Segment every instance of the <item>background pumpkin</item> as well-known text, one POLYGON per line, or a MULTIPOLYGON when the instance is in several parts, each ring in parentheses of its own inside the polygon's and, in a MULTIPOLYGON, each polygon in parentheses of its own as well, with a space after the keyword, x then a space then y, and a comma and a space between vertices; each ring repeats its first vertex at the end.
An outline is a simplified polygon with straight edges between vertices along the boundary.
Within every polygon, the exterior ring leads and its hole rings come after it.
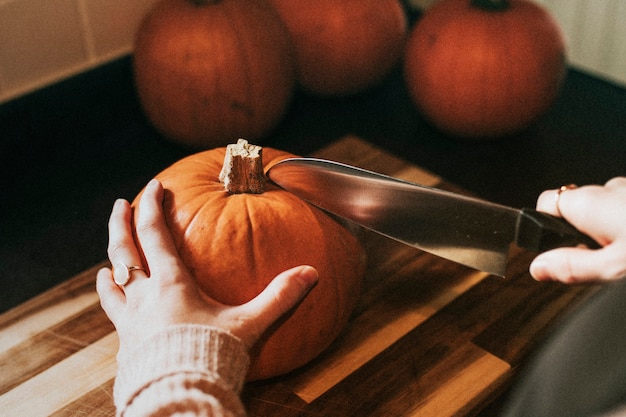
POLYGON ((295 49, 299 81, 302 87, 310 93, 321 96, 340 96, 352 94, 362 91, 381 81, 398 62, 402 55, 407 29, 406 17, 401 3, 397 0, 309 0, 305 1, 283 0, 269 0, 281 17, 290 32, 295 49))
MULTIPOLYGON (((288 372, 308 362, 320 353, 335 339, 347 322, 358 299, 365 266, 365 256, 358 240, 350 231, 329 216, 269 182, 263 194, 228 194, 218 177, 224 161, 225 148, 217 148, 186 157, 155 176, 165 187, 164 204, 167 220, 181 257, 193 273, 203 291, 223 303, 234 305, 242 304, 260 293, 275 275, 294 266, 305 264, 314 266, 320 274, 318 285, 312 290, 304 301, 285 321, 265 335, 252 353, 252 362, 248 379, 263 379, 288 372)), ((263 151, 264 166, 268 168, 278 161, 293 155, 266 147, 263 151)))
POLYGON ((559 27, 545 9, 528 0, 441 0, 425 13, 412 30, 407 46, 405 61, 405 78, 411 97, 427 118, 440 129, 451 134, 464 137, 489 138, 512 134, 526 127, 547 110, 556 98, 566 72, 564 40, 559 27))
POLYGON ((234 137, 245 137, 258 140, 264 137, 280 120, 288 107, 295 85, 295 75, 291 45, 288 33, 274 10, 261 0, 160 0, 145 18, 137 33, 134 55, 134 75, 141 104, 152 123, 168 137, 188 146, 205 149, 225 145, 234 137))

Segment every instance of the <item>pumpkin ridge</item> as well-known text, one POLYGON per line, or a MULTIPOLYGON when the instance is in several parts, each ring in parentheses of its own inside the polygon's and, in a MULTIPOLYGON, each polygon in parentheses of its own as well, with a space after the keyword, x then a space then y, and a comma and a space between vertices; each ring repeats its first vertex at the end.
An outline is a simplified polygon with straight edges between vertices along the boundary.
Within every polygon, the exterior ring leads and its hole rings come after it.
MULTIPOLYGON (((353 305, 348 305, 341 303, 336 303, 337 309, 334 333, 339 333, 343 327, 342 321, 346 322, 349 318, 352 311, 353 311, 360 294, 360 285, 355 294, 347 294, 346 291, 348 288, 341 285, 342 281, 345 277, 341 276, 337 268, 333 265, 335 277, 333 281, 335 285, 335 294, 338 299, 353 299, 354 301, 353 305)), ((350 251, 350 246, 346 240, 342 237, 340 237, 339 242, 346 251, 350 251)), ((360 274, 364 274, 364 267, 360 274)), ((336 222, 333 218, 329 220, 336 222)), ((336 225, 340 228, 344 226, 336 225)), ((355 241, 358 238, 354 237, 355 241)))
MULTIPOLYGON (((250 266, 252 269, 252 274, 258 277, 260 273, 257 260, 263 259, 263 255, 257 253, 257 248, 262 247, 258 241, 257 241, 262 233, 264 233, 264 227, 260 227, 264 221, 259 222, 257 219, 259 209, 252 205, 253 200, 256 203, 262 199, 262 195, 246 195, 240 197, 244 197, 244 206, 247 214, 245 217, 248 224, 247 230, 249 231, 248 242, 250 248, 252 248, 252 256, 254 260, 250 266), (256 231, 260 229, 260 233, 256 231)), ((275 277, 263 277, 267 284, 275 277)))
MULTIPOLYGON (((202 223, 201 216, 207 211, 211 211, 215 209, 214 207, 215 203, 220 198, 212 198, 208 197, 202 204, 198 204, 196 210, 192 213, 190 213, 186 216, 188 220, 185 224, 180 223, 181 229, 185 230, 184 238, 188 238, 190 233, 194 232, 195 227, 196 223, 202 223)), ((202 188, 200 185, 194 188, 202 188)), ((190 191, 194 189, 191 187, 190 191)))
MULTIPOLYGON (((300 205, 297 212, 304 212, 306 209, 307 217, 315 219, 313 225, 316 230, 320 231, 320 241, 324 242, 325 234, 323 231, 327 229, 331 223, 337 223, 332 225, 334 227, 341 227, 336 220, 330 217, 321 210, 302 200, 294 196, 290 196, 297 200, 300 205)), ((333 284, 333 294, 336 299, 342 299, 342 293, 340 289, 343 277, 339 276, 339 272, 333 263, 328 265, 327 277, 320 277, 320 279, 325 279, 333 284)), ((344 321, 345 313, 342 303, 333 303, 332 306, 335 309, 333 315, 335 319, 330 330, 329 328, 330 333, 335 334, 343 327, 341 322, 344 321)), ((332 257, 333 254, 330 251, 328 245, 324 244, 324 251, 327 257, 332 257)), ((337 240, 347 249, 342 238, 337 240)))

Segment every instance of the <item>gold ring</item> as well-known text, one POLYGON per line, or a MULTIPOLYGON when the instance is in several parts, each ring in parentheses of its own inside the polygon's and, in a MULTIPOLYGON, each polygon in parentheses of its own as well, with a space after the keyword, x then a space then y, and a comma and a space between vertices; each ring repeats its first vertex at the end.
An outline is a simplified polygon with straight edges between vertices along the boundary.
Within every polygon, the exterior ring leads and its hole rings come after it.
POLYGON ((564 185, 559 188, 555 196, 555 204, 558 215, 562 217, 559 205, 560 197, 563 192, 568 190, 572 190, 577 188, 577 184, 567 184, 569 185, 564 185))
POLYGON ((128 266, 121 262, 118 262, 113 269, 113 274, 114 280, 117 285, 122 286, 126 285, 130 280, 132 272, 137 270, 146 271, 142 266, 128 266))

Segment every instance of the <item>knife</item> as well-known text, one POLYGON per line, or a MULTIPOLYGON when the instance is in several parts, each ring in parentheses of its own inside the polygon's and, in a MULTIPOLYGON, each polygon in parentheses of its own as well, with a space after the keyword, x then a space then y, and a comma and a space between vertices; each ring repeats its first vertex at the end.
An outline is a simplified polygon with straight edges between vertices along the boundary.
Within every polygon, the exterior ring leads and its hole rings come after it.
POLYGON ((558 247, 584 245, 591 248, 600 247, 595 241, 562 219, 528 208, 518 209, 442 190, 413 183, 356 167, 328 160, 312 158, 291 158, 278 162, 266 172, 269 179, 283 189, 328 212, 383 235, 437 256, 483 271, 504 277, 509 250, 513 244, 530 251, 542 252, 558 247))

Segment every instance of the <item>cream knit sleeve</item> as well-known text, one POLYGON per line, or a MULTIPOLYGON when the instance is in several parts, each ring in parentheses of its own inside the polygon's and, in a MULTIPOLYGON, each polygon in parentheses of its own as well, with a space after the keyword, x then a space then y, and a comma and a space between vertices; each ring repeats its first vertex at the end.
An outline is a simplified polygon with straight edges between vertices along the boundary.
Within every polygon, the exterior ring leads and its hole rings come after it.
POLYGON ((215 328, 199 325, 180 325, 170 327, 152 337, 128 355, 118 357, 118 371, 114 388, 114 398, 118 416, 132 417, 137 416, 245 416, 245 411, 239 396, 245 379, 249 363, 249 357, 244 346, 240 340, 229 334, 215 328))

